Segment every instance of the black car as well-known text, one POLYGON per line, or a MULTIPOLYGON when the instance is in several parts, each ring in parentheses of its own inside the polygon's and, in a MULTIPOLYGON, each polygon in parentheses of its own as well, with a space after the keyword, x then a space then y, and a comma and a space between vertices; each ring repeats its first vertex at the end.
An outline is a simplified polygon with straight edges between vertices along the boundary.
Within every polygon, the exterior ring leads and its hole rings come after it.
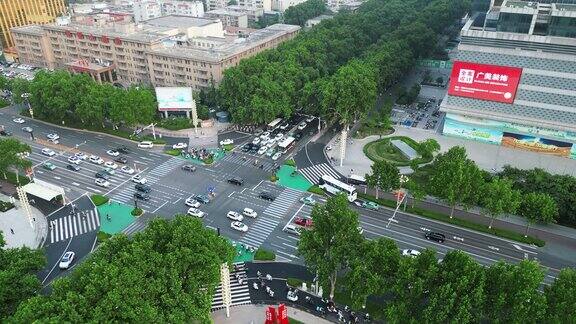
POLYGON ((127 159, 125 157, 121 156, 120 156, 116 158, 115 161, 122 164, 126 164, 127 163, 127 159))
POLYGON ((237 177, 233 177, 227 180, 227 181, 232 184, 240 186, 243 184, 243 179, 237 177))
POLYGON ((302 137, 304 135, 300 132, 299 132, 295 134, 294 137, 295 141, 299 141, 302 137))
POLYGON ((203 204, 207 204, 211 201, 210 200, 207 196, 203 195, 193 195, 193 198, 197 201, 203 204))
POLYGON ((4 130, 1 130, 0 132, 0 136, 12 136, 12 133, 4 130))
POLYGON ((445 241, 445 235, 440 233, 434 232, 427 232, 425 236, 427 240, 432 240, 437 242, 442 243, 445 241))
POLYGON ((252 146, 249 152, 253 154, 256 154, 260 148, 261 147, 260 145, 256 145, 252 144, 252 146))
POLYGON ((102 172, 97 172, 95 175, 96 178, 100 178, 105 180, 109 179, 109 175, 107 173, 100 171, 102 172))
POLYGON ((147 201, 151 198, 150 197, 148 194, 140 192, 135 192, 134 194, 134 198, 142 200, 147 201))
POLYGON ((121 153, 127 154, 129 153, 129 149, 125 146, 123 145, 119 147, 114 150, 117 151, 121 153))
POLYGON ((252 146, 252 144, 250 143, 248 143, 244 145, 241 150, 243 151, 241 152, 245 152, 245 153, 251 150, 252 146))
POLYGON ((142 192, 147 193, 149 193, 151 191, 151 187, 147 186, 148 185, 140 184, 140 183, 135 185, 135 189, 142 192))
POLYGON ((259 197, 265 200, 272 201, 273 201, 277 198, 269 192, 264 191, 259 194, 259 197))
POLYGON ((183 165, 181 168, 182 170, 191 172, 195 172, 196 170, 196 166, 195 166, 191 164, 186 164, 188 165, 183 165))
POLYGON ((74 171, 79 171, 80 169, 80 167, 78 165, 74 164, 69 164, 65 167, 68 169, 74 171))

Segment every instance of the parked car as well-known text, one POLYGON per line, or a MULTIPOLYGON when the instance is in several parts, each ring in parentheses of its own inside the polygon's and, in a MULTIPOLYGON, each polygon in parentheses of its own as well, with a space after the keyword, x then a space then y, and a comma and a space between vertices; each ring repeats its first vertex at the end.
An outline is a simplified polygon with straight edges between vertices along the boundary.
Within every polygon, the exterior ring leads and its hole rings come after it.
POLYGON ((109 174, 108 174, 104 171, 100 171, 95 173, 95 177, 98 178, 108 180, 109 178, 109 174))
POLYGON ((100 165, 104 163, 104 160, 98 156, 94 155, 91 155, 89 159, 90 162, 96 164, 100 165))
POLYGON ((23 126, 22 131, 29 133, 32 133, 33 131, 34 130, 30 127, 26 127, 28 126, 24 127, 23 126))
POLYGON ((148 194, 140 192, 135 192, 134 194, 134 198, 141 200, 147 201, 151 198, 150 197, 148 194))
POLYGON ((197 217, 202 218, 206 215, 206 213, 202 211, 198 210, 200 209, 195 208, 191 207, 193 208, 189 208, 187 212, 188 215, 197 217))
POLYGON ((184 149, 188 147, 188 144, 180 142, 171 146, 173 147, 171 148, 176 149, 184 149))
POLYGON ((298 130, 302 130, 306 128, 307 124, 306 122, 301 122, 298 126, 297 128, 298 130))
POLYGON ((147 186, 148 185, 138 183, 138 184, 135 185, 135 189, 138 191, 144 192, 145 193, 149 193, 151 191, 151 187, 147 186))
POLYGON ((77 157, 75 156, 70 156, 68 159, 68 162, 74 164, 80 164, 81 161, 82 160, 77 157))
POLYGON ((281 157, 282 153, 280 152, 275 153, 272 157, 272 160, 276 161, 277 160, 281 157))
POLYGON ((416 257, 421 254, 419 251, 412 249, 404 249, 402 252, 402 254, 403 256, 416 257))
POLYGON ((129 148, 124 145, 122 145, 115 149, 117 151, 124 154, 128 154, 129 152, 129 148))
POLYGON ((294 223, 301 226, 306 227, 313 227, 313 220, 309 218, 301 217, 297 217, 294 219, 294 223))
POLYGON ((95 184, 99 186, 104 187, 106 188, 110 186, 110 184, 107 180, 99 178, 95 179, 95 184))
POLYGON ((118 167, 119 166, 115 163, 111 161, 107 161, 109 162, 105 162, 104 166, 113 170, 117 169, 118 167))
POLYGON ((59 268, 62 269, 68 269, 71 265, 74 259, 75 255, 76 254, 72 251, 67 251, 62 257, 59 263, 59 268))
POLYGON ((106 153, 111 156, 116 157, 120 155, 120 153, 118 151, 114 150, 108 150, 106 153))
POLYGON ((285 232, 299 236, 301 235, 301 233, 300 228, 297 227, 291 224, 287 225, 286 225, 283 230, 285 232))
POLYGON ((220 140, 220 145, 222 146, 226 145, 230 145, 234 143, 233 139, 225 139, 221 141, 220 140))
POLYGON ((201 204, 199 201, 197 201, 194 197, 190 197, 185 200, 185 205, 186 205, 190 207, 199 208, 201 204))
POLYGON ((22 118, 18 117, 19 118, 14 118, 13 121, 14 123, 21 124, 25 122, 26 121, 22 118))
POLYGON ((248 226, 245 224, 239 221, 236 221, 231 223, 231 228, 241 232, 247 232, 248 230, 248 226))
POLYGON ((132 181, 136 183, 144 184, 147 183, 147 179, 140 175, 136 175, 132 177, 132 181))
POLYGON ((58 134, 54 133, 51 133, 47 135, 47 138, 51 140, 58 140, 60 138, 58 134))
POLYGON ((253 139, 252 144, 256 145, 260 143, 261 141, 262 140, 258 137, 257 137, 253 139))
POLYGON ((304 204, 312 206, 316 204, 316 200, 309 196, 308 197, 304 197, 300 199, 300 202, 304 203, 304 204))
POLYGON ((446 238, 445 235, 437 232, 429 232, 425 234, 425 238, 429 240, 432 240, 437 242, 442 243, 444 242, 446 238))
POLYGON ((115 159, 113 160, 115 161, 122 164, 126 164, 127 163, 127 159, 124 157, 120 156, 115 159))
POLYGON ((134 169, 131 168, 127 166, 124 166, 120 169, 123 173, 128 174, 133 174, 135 172, 134 169))
POLYGON ((81 152, 78 152, 74 154, 75 157, 81 160, 85 160, 89 157, 87 155, 81 152))
POLYGON ((207 204, 211 201, 210 200, 207 196, 203 195, 193 195, 194 199, 195 199, 199 202, 203 204, 207 204))

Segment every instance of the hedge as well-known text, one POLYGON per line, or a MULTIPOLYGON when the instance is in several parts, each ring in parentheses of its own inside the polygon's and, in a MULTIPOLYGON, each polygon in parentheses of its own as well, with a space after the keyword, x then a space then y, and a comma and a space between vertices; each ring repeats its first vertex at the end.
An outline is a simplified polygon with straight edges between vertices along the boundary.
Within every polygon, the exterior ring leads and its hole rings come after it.
POLYGON ((265 261, 274 261, 276 257, 276 256, 273 252, 259 248, 256 252, 254 256, 254 260, 265 261))
POLYGON ((91 197, 92 202, 97 206, 103 205, 109 201, 109 198, 105 196, 97 194, 92 194, 91 197))
POLYGON ((291 159, 287 160, 286 161, 285 159, 284 164, 289 166, 296 167, 296 163, 295 160, 291 159))
POLYGON ((320 186, 315 185, 311 187, 307 190, 310 192, 318 195, 325 196, 325 194, 324 190, 319 187, 320 186))
POLYGON ((288 277, 286 281, 288 286, 295 287, 301 287, 301 286, 304 281, 300 279, 296 278, 292 278, 288 277))
POLYGON ((172 156, 179 156, 181 155, 181 151, 177 149, 169 149, 171 150, 166 150, 165 153, 172 156))
POLYGON ((131 215, 136 216, 141 216, 143 213, 144 212, 143 209, 139 208, 135 208, 131 211, 131 215))
MULTIPOLYGON (((16 185, 18 184, 16 180, 16 175, 15 173, 10 171, 6 171, 5 174, 7 179, 5 180, 8 182, 12 184, 16 185)), ((18 177, 18 179, 21 185, 25 185, 29 183, 30 182, 29 178, 23 175, 19 174, 18 177)))
POLYGON ((99 231, 97 234, 97 241, 101 243, 104 242, 112 237, 112 235, 102 231, 99 231))
POLYGON ((0 201, 0 212, 5 212, 13 208, 14 208, 14 204, 10 202, 0 201))

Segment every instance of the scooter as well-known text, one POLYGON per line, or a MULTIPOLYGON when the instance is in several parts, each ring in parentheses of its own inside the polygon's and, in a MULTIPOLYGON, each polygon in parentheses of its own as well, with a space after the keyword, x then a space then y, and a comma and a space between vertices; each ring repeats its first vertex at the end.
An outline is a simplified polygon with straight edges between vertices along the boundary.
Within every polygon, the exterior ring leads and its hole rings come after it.
POLYGON ((259 288, 257 282, 254 282, 252 286, 253 286, 253 289, 258 290, 259 290, 259 288))
POLYGON ((268 281, 272 281, 273 278, 272 277, 269 273, 268 275, 267 273, 266 278, 268 281))

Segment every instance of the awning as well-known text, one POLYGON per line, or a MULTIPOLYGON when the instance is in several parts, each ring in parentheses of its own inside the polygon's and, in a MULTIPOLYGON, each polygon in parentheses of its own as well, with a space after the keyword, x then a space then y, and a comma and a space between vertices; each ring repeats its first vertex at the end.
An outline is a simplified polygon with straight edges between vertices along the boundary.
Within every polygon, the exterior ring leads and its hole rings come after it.
POLYGON ((62 194, 62 191, 58 190, 56 190, 52 188, 35 183, 32 182, 22 187, 26 193, 44 200, 49 201, 62 194))

